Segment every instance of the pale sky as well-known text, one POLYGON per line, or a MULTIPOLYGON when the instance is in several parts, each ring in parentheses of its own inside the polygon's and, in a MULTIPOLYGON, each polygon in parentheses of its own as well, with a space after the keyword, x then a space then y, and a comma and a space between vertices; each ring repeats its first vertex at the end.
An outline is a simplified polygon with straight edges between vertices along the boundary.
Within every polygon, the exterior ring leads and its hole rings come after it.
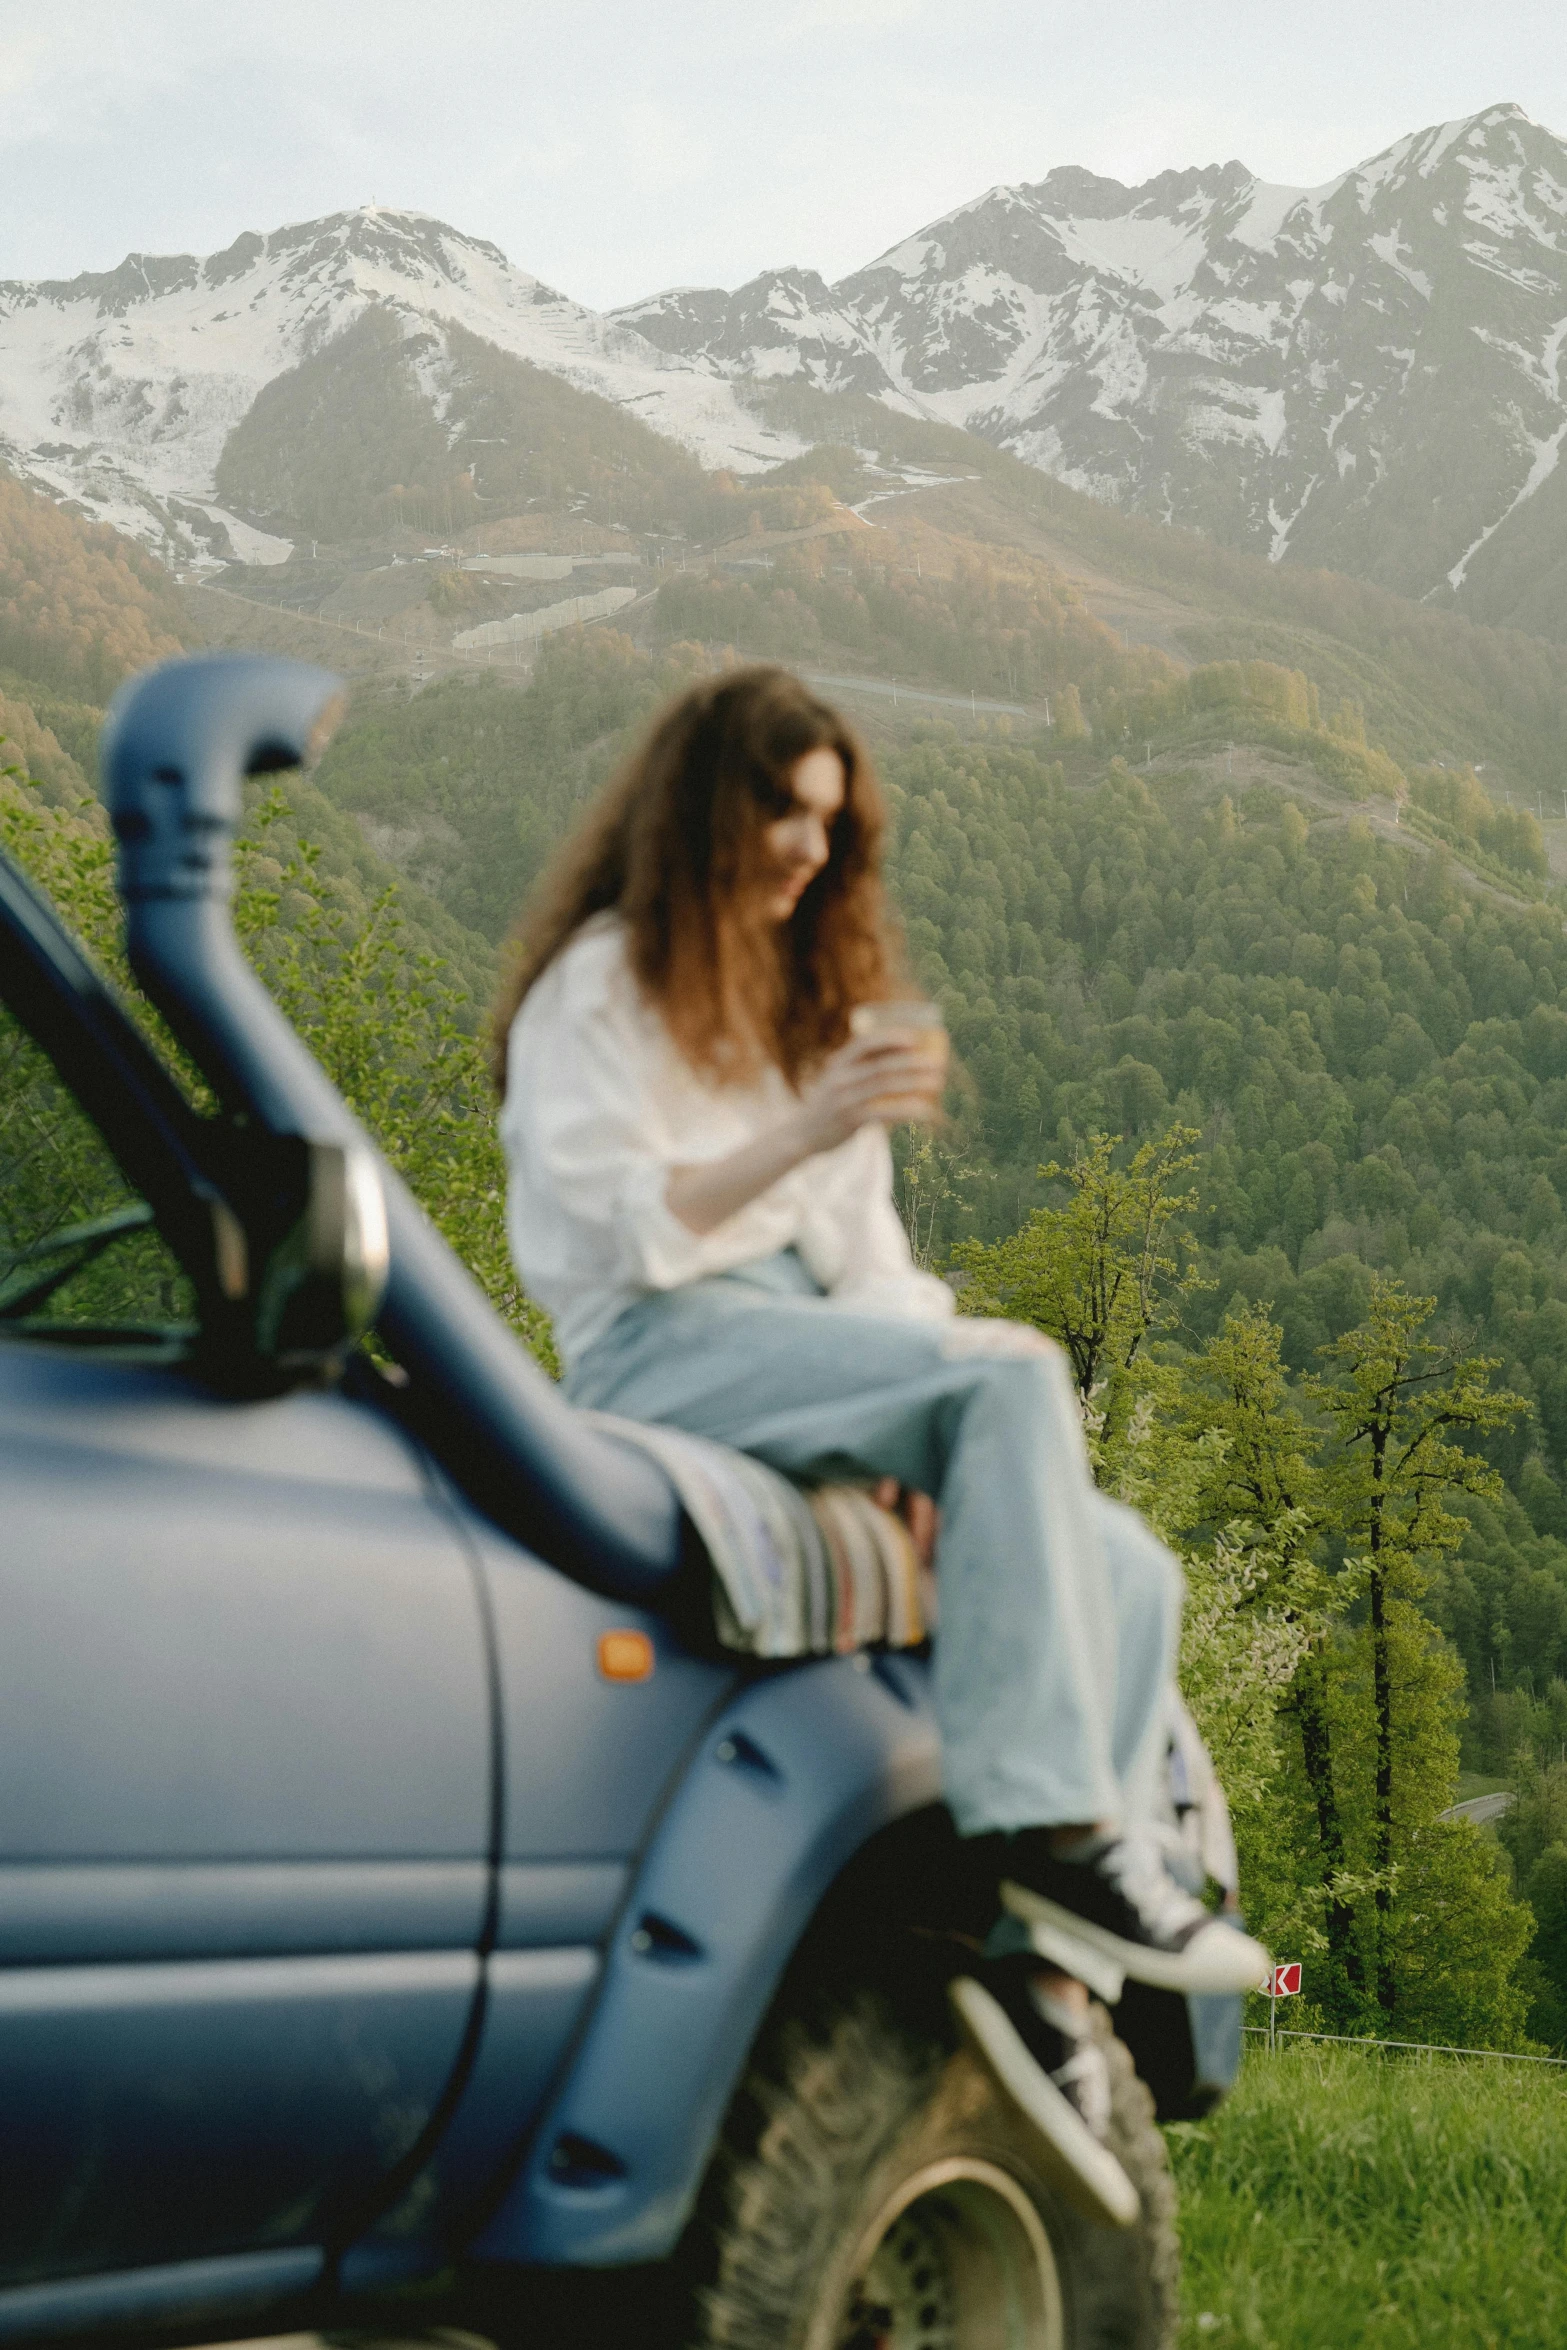
POLYGON ((1124 181, 1236 157, 1271 181, 1315 186, 1412 130, 1506 100, 1567 135, 1567 15, 1553 0, 1037 0, 0 0, 0 279, 113 267, 128 251, 208 253, 238 235, 372 202, 423 210, 499 245, 514 262, 582 301, 605 308, 677 284, 734 286, 767 266, 799 264, 836 278, 985 188, 1073 163, 1124 181))

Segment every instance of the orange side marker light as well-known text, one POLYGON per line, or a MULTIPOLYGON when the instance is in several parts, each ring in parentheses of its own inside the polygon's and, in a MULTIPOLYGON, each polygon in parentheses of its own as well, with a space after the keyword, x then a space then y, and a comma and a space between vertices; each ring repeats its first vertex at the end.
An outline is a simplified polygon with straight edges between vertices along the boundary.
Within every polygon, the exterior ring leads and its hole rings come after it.
POLYGON ((597 1659, 599 1674, 608 1682, 622 1684, 645 1682, 652 1677, 655 1665, 654 1645, 648 1635, 640 1630, 621 1629, 602 1632, 597 1643, 597 1659))

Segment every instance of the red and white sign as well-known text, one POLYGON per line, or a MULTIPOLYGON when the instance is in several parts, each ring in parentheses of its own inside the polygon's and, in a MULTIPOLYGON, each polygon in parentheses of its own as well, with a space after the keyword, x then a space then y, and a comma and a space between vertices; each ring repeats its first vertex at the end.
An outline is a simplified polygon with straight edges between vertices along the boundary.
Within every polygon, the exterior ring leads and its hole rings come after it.
POLYGON ((1301 1994, 1302 1987, 1302 1962, 1288 1962, 1276 1966, 1261 1987, 1264 1994, 1274 1998, 1301 1994))

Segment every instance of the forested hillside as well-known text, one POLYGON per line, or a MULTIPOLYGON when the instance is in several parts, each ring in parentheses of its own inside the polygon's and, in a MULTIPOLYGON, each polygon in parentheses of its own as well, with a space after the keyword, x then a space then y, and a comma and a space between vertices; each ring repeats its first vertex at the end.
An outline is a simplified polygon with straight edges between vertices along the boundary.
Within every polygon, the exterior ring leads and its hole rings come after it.
POLYGON ((973 1091, 955 1119, 937 1240, 1011 1230, 1038 1196, 1036 1168, 1097 1130, 1151 1136, 1177 1117, 1199 1129, 1204 1271, 1214 1287, 1186 1303, 1187 1329, 1203 1336, 1236 1298, 1270 1302, 1297 1371, 1364 1311, 1373 1269, 1384 1268, 1471 1319, 1535 1410, 1497 1450, 1518 1501, 1498 1506, 1440 1603, 1477 1686, 1527 1660, 1538 1676, 1567 1671, 1567 1220, 1567 1007, 1567 944, 1559 914, 1466 889, 1443 849, 1400 848, 1269 789, 1215 799, 1178 774, 1150 784, 1117 766, 1097 785, 1073 791, 1037 752, 930 741, 887 760, 897 811, 894 882, 921 975, 941 993, 973 1091))
POLYGON ((54 693, 102 701, 125 673, 178 650, 180 641, 178 599, 168 575, 146 554, 106 528, 86 527, 0 473, 0 671, 14 671, 54 693))
POLYGON ((410 338, 396 313, 374 306, 319 351, 267 385, 226 443, 217 476, 218 494, 228 506, 271 529, 335 540, 362 538, 396 523, 451 534, 487 517, 520 514, 532 500, 559 504, 574 496, 608 520, 645 526, 708 494, 709 479, 692 456, 610 402, 500 351, 457 326, 410 338), (438 414, 428 395, 433 374, 444 394, 438 414))
POLYGON ((224 445, 214 486, 231 509, 267 530, 338 542, 370 539, 400 526, 449 535, 542 508, 624 529, 719 539, 747 529, 752 513, 793 525, 808 509, 786 468, 743 483, 727 471, 707 472, 688 450, 611 401, 509 353, 453 322, 412 334, 398 312, 376 304, 318 350, 267 384, 224 445))
POLYGON ((651 661, 623 637, 601 629, 550 650, 524 693, 486 676, 447 679, 415 695, 399 688, 365 700, 326 753, 314 780, 335 806, 355 812, 366 833, 471 930, 497 946, 515 921, 527 890, 577 810, 605 775, 624 732, 678 674, 679 663, 651 661))

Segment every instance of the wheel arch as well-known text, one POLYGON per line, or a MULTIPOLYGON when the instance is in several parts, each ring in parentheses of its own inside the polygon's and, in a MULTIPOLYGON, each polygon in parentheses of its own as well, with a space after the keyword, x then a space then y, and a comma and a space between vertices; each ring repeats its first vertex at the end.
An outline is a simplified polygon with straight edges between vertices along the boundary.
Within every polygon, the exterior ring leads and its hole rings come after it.
POLYGON ((909 1657, 859 1655, 769 1673, 743 1687, 710 1727, 655 1831, 606 1954, 601 1987, 572 2059, 517 2172, 468 2250, 475 2262, 618 2266, 664 2259, 673 2249, 692 2209, 735 2087, 782 1978, 827 1900, 879 1832, 938 1800, 939 1754, 926 1665, 909 1657))

